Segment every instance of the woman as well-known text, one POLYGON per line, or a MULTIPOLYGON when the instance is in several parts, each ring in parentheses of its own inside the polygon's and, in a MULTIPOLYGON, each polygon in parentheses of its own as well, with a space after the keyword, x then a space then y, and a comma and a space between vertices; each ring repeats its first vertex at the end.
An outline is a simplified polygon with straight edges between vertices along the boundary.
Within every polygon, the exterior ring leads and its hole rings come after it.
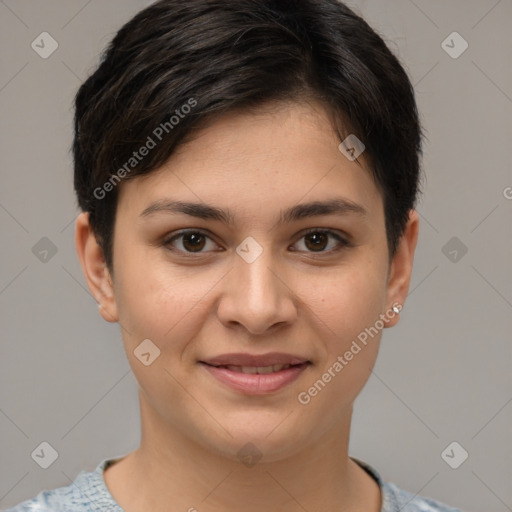
POLYGON ((400 63, 363 19, 337 0, 237 0, 162 0, 141 11, 116 34, 97 70, 82 85, 76 97, 74 154, 76 195, 82 212, 76 222, 76 249, 90 289, 105 320, 119 323, 128 360, 139 386, 142 433, 140 448, 122 457, 102 460, 94 472, 81 472, 72 485, 38 494, 10 511, 34 510, 185 511, 331 511, 370 512, 457 511, 431 498, 418 496, 382 479, 372 466, 347 454, 353 405, 368 379, 377 357, 382 330, 396 325, 408 292, 419 223, 415 206, 419 189, 422 134, 412 86, 400 63))

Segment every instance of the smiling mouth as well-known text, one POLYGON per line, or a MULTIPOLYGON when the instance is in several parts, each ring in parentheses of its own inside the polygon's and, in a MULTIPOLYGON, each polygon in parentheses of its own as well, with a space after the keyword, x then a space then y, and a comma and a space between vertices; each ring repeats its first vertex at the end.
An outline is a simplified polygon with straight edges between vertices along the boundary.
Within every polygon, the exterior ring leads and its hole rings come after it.
POLYGON ((312 361, 300 354, 276 352, 269 352, 262 354, 240 353, 227 353, 214 356, 197 362, 216 380, 224 386, 246 395, 262 395, 276 392, 289 385, 297 379, 312 365, 312 361))
POLYGON ((279 364, 268 366, 247 366, 225 365, 210 365, 207 363, 203 363, 216 368, 225 369, 236 372, 247 374, 266 374, 275 373, 280 371, 285 370, 293 366, 301 366, 308 363, 304 363, 300 365, 283 364, 279 364))
POLYGON ((295 381, 312 363, 309 361, 305 361, 295 364, 276 364, 264 366, 244 366, 227 364, 223 365, 213 364, 200 361, 200 364, 218 381, 236 391, 246 395, 264 395, 270 393, 276 392, 295 381))

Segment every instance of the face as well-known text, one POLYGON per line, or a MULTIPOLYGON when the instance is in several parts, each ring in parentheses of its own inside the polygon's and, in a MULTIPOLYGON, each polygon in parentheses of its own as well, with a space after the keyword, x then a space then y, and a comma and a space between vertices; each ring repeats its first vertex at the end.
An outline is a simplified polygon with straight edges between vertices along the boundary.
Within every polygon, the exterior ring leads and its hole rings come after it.
POLYGON ((114 268, 112 300, 104 302, 104 318, 120 321, 127 357, 140 387, 143 410, 164 428, 179 432, 206 448, 232 458, 248 441, 256 445, 269 462, 287 456, 345 425, 355 399, 367 381, 377 356, 382 329, 397 320, 390 308, 397 302, 403 303, 403 283, 409 284, 407 274, 399 285, 391 285, 392 269, 389 264, 382 198, 361 158, 362 166, 342 155, 326 114, 319 105, 296 104, 250 114, 230 113, 201 130, 157 171, 121 184, 114 236, 114 268), (284 359, 242 359, 271 353, 284 354, 284 359), (207 205, 213 209, 175 206, 177 202, 207 205), (290 369, 267 368, 276 362, 290 365, 290 369), (243 356, 218 360, 213 358, 235 353, 243 356), (218 368, 219 363, 234 365, 230 368, 218 368), (320 206, 329 202, 338 208, 320 206))

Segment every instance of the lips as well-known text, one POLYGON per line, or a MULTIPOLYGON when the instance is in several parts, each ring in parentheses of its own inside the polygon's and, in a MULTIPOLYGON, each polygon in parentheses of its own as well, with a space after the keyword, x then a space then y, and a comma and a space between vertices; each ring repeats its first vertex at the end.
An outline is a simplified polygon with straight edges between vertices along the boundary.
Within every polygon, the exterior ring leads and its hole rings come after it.
POLYGON ((277 391, 296 380, 312 362, 300 356, 280 353, 271 353, 260 355, 238 354, 225 354, 199 362, 214 378, 230 388, 242 393, 252 395, 260 395, 277 391))
POLYGON ((225 368, 231 371, 233 371, 248 374, 267 374, 277 372, 282 370, 287 369, 295 365, 285 364, 274 364, 276 365, 262 366, 243 366, 229 365, 225 365, 215 366, 218 368, 225 368))
POLYGON ((232 353, 220 355, 215 357, 203 360, 201 362, 217 367, 222 366, 228 366, 256 368, 266 368, 277 365, 297 365, 311 362, 306 358, 292 354, 274 352, 260 355, 243 353, 232 353))

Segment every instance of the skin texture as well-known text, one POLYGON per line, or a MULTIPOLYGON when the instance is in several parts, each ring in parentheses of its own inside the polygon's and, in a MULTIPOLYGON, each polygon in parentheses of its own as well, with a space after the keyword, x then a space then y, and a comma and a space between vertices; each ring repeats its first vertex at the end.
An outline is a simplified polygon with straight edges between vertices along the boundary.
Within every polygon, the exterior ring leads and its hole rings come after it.
MULTIPOLYGON (((393 261, 389 263, 382 198, 360 156, 363 167, 343 156, 325 111, 318 103, 274 104, 256 113, 229 113, 207 124, 157 171, 121 184, 114 236, 113 275, 109 274, 85 212, 76 221, 76 246, 85 276, 105 320, 120 323, 128 361, 139 384, 142 431, 141 446, 105 471, 106 484, 115 499, 127 512, 183 510, 214 511, 304 511, 329 510, 379 512, 381 505, 380 491, 373 479, 347 456, 353 404, 371 374, 378 353, 382 329, 306 406, 296 399, 327 371, 364 329, 371 326, 396 303, 404 304, 408 292, 419 223, 417 211, 411 210, 407 227, 393 261), (228 388, 205 371, 198 361, 229 352, 260 354, 276 351, 303 356, 313 362, 295 381, 281 390, 261 396, 248 396, 228 388), (367 218, 351 214, 307 218, 277 226, 280 211, 300 203, 342 197, 360 204, 368 211, 367 218), (152 203, 163 198, 207 203, 234 213, 233 227, 216 220, 202 220, 182 214, 160 213, 142 218, 139 214, 152 203), (134 354, 134 349, 148 337, 160 350, 160 356, 147 367, 134 354), (264 250, 254 262, 246 263, 235 250, 250 235, 264 250), (316 244, 304 231, 310 228, 330 229, 351 240, 346 247, 331 236, 316 244), (207 236, 199 239, 199 256, 188 238, 183 236, 165 245, 171 235, 182 229, 201 229, 207 236), (263 456, 251 468, 242 463, 236 453, 250 441, 263 456)), ((386 328, 397 324, 398 314, 384 324, 386 328)))

